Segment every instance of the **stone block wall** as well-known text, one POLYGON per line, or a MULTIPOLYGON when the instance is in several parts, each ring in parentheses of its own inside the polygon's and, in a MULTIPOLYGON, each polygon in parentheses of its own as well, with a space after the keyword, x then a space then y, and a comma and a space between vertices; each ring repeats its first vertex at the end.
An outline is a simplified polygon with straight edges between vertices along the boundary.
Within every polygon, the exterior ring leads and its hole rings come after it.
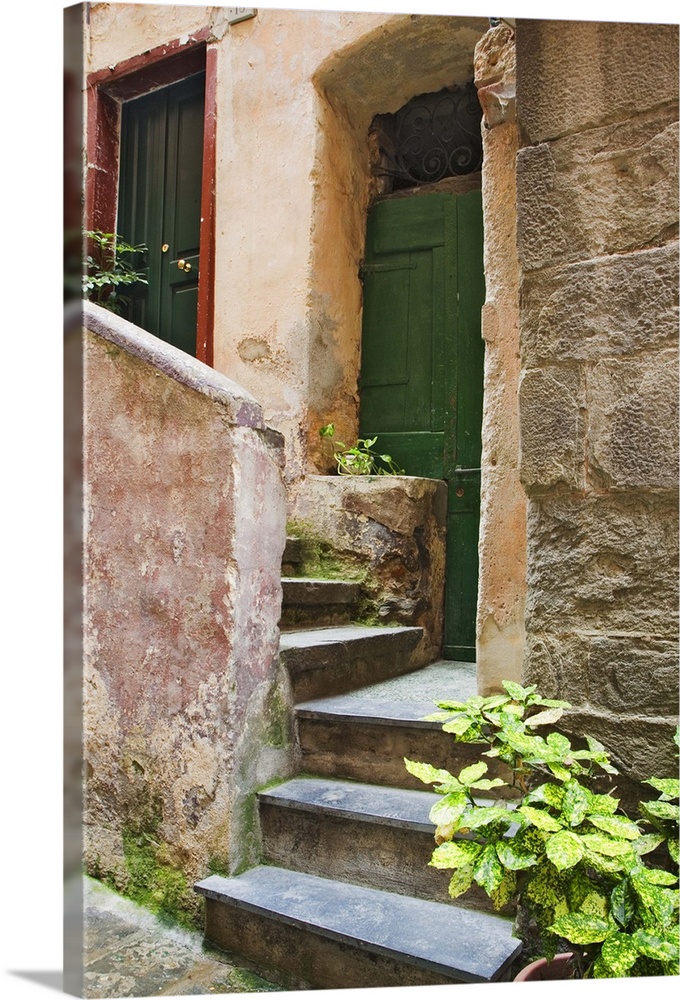
POLYGON ((144 884, 152 893, 169 893, 167 906, 196 907, 191 881, 213 869, 231 871, 248 861, 255 844, 253 789, 288 772, 291 764, 286 687, 278 666, 278 623, 281 606, 280 566, 285 540, 285 493, 282 481, 282 440, 263 423, 260 407, 248 393, 213 370, 114 315, 88 303, 85 310, 84 485, 85 504, 83 757, 85 789, 84 845, 86 870, 128 891, 140 866, 145 866, 144 884))
POLYGON ((525 679, 574 703, 571 727, 592 732, 612 749, 623 771, 641 778, 674 771, 671 737, 678 711, 677 621, 678 611, 678 388, 677 384, 678 284, 678 27, 673 25, 521 21, 517 23, 517 107, 521 144, 517 160, 518 251, 522 276, 520 417, 522 481, 527 494, 527 587, 525 679))

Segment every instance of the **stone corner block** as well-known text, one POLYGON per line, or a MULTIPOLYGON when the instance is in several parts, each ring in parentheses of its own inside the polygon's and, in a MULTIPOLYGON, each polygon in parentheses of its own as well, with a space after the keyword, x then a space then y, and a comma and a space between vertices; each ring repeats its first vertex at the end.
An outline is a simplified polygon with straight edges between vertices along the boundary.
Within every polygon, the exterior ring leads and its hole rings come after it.
POLYGON ((594 366, 588 377, 588 447, 589 467, 605 486, 617 488, 676 488, 678 484, 678 358, 676 350, 666 350, 642 358, 601 361, 594 366))
POLYGON ((521 450, 521 480, 527 492, 550 489, 560 484, 573 488, 581 488, 583 481, 584 453, 584 437, 581 411, 583 400, 580 374, 577 369, 546 368, 526 371, 521 379, 519 391, 521 450))

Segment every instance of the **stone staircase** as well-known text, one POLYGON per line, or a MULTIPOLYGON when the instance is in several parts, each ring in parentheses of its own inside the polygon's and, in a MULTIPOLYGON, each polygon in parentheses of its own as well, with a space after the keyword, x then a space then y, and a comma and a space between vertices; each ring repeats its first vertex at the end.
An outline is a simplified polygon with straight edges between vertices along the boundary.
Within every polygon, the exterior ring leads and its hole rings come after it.
MULTIPOLYGON (((519 948, 509 917, 493 914, 482 891, 454 904, 448 897, 446 873, 427 867, 434 844, 428 813, 437 796, 408 774, 402 762, 405 756, 457 770, 477 757, 478 749, 456 744, 437 724, 422 721, 438 698, 465 698, 476 692, 474 665, 441 662, 413 671, 412 654, 422 635, 419 628, 357 626, 349 621, 358 596, 356 585, 285 576, 280 658, 290 674, 302 774, 258 795, 263 864, 233 878, 212 875, 194 887, 206 898, 206 939, 249 960, 262 975, 291 989, 402 986, 499 981, 507 978, 519 948)), ((293 543, 284 555, 284 572, 295 565, 293 543)))

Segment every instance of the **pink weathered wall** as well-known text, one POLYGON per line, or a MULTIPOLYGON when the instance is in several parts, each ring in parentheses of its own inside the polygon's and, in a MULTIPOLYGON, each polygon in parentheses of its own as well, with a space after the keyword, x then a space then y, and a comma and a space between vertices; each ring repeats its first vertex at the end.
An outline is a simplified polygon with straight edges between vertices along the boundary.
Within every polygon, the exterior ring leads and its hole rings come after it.
POLYGON ((280 569, 285 537, 285 496, 282 481, 282 438, 265 427, 258 403, 229 379, 97 306, 85 306, 85 567, 84 672, 85 852, 88 869, 109 876, 123 887, 128 877, 123 834, 146 836, 158 847, 157 862, 183 870, 188 880, 205 872, 210 862, 231 870, 243 862, 251 845, 249 813, 253 787, 289 770, 288 744, 272 706, 286 702, 276 676, 281 598, 280 569))

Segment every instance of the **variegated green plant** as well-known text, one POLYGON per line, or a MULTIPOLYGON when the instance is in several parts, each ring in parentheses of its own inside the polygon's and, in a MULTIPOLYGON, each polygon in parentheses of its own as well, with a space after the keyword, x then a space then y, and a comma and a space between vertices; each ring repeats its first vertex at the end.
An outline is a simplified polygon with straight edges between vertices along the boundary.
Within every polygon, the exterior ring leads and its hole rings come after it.
POLYGON ((637 822, 623 813, 619 800, 609 791, 596 791, 597 776, 617 774, 603 745, 587 736, 580 750, 565 736, 553 729, 544 737, 536 731, 543 726, 555 727, 569 703, 542 698, 533 687, 504 681, 505 694, 438 703, 440 711, 431 716, 460 742, 486 744, 483 755, 505 764, 505 777, 487 777, 488 764, 480 760, 455 775, 426 763, 405 760, 407 770, 441 795, 431 811, 437 845, 429 864, 452 871, 448 893, 455 899, 478 884, 498 909, 513 903, 517 913, 516 931, 524 941, 529 959, 539 954, 550 957, 567 942, 574 955, 573 974, 598 977, 678 974, 677 824, 678 779, 650 779, 648 783, 660 792, 659 801, 642 803, 637 822), (644 857, 667 842, 670 869, 649 866, 644 857), (490 791, 505 796, 490 803, 477 797, 490 791))

